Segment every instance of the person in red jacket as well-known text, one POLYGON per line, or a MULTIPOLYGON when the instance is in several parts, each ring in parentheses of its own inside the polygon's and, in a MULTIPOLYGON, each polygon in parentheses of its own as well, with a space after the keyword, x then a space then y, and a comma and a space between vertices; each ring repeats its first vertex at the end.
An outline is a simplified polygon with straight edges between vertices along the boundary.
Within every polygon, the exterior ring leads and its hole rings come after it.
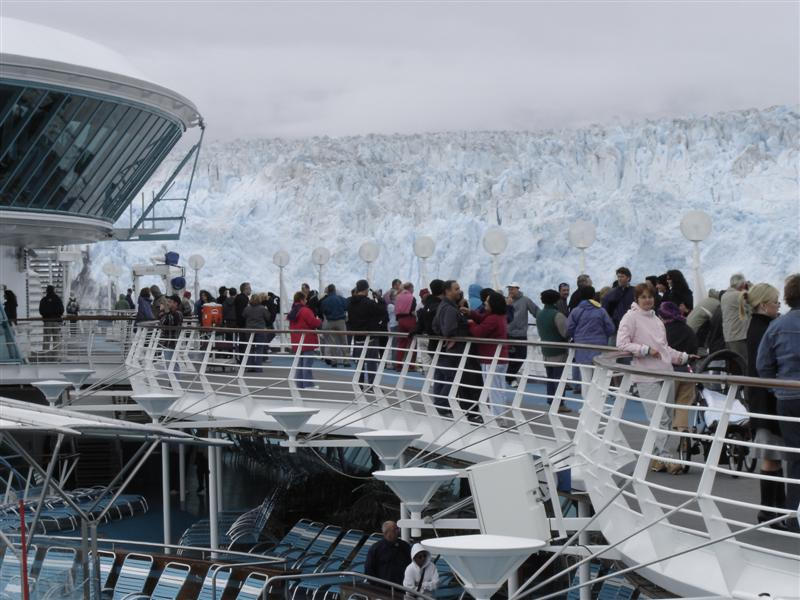
POLYGON ((317 330, 323 323, 306 304, 306 295, 302 292, 296 292, 293 299, 294 303, 288 316, 291 342, 293 351, 297 351, 302 339, 302 344, 296 378, 298 388, 319 389, 314 383, 313 375, 311 369, 314 358, 314 354, 319 342, 317 334, 310 330, 317 330))
MULTIPOLYGON (((497 363, 492 370, 492 361, 498 349, 498 343, 478 343, 477 349, 485 386, 487 387, 491 413, 499 418, 510 408, 511 398, 505 378, 507 369, 508 345, 500 345, 497 363)), ((484 304, 486 312, 471 311, 468 323, 470 335, 474 337, 498 340, 508 339, 506 314, 507 310, 507 304, 503 295, 493 290, 487 297, 484 304)))

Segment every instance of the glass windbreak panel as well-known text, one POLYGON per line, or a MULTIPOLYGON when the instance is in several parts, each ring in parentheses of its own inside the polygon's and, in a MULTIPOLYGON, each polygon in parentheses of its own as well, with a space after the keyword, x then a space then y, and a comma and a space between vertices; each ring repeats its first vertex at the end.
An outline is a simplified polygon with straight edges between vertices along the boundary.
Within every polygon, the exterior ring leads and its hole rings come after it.
POLYGON ((2 83, 0 90, 0 205, 23 209, 64 211, 109 219, 116 219, 182 134, 181 126, 164 117, 141 109, 87 96, 2 83))
POLYGON ((0 363, 21 363, 21 354, 15 338, 11 324, 8 319, 2 304, 0 304, 0 363))

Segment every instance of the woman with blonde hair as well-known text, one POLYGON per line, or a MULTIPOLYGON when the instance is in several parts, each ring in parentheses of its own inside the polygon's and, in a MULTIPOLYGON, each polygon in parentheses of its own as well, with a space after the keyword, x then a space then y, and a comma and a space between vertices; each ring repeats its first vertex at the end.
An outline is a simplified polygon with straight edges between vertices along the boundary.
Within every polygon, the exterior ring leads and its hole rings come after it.
MULTIPOLYGON (((778 288, 766 283, 759 283, 742 292, 739 301, 739 316, 743 319, 750 319, 746 339, 748 358, 747 376, 759 377, 756 365, 756 361, 759 345, 770 323, 777 317, 780 305, 778 288)), ((762 415, 773 416, 777 415, 776 399, 770 388, 756 387, 747 387, 745 391, 745 400, 749 411, 762 415)), ((750 421, 755 443, 777 446, 783 445, 779 421, 751 416, 750 421)), ((785 503, 785 490, 782 482, 761 479, 760 484, 760 502, 761 506, 782 508, 785 503)), ((761 474, 772 477, 783 477, 782 462, 784 454, 778 450, 755 448, 756 457, 761 458, 761 474)), ((759 523, 773 518, 778 514, 765 510, 760 510, 757 516, 759 523)))

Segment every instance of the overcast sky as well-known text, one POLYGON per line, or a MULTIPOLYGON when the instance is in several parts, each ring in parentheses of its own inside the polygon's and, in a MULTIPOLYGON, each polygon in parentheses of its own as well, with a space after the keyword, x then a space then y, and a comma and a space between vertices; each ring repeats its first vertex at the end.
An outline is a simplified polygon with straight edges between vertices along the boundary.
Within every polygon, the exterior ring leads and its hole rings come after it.
POLYGON ((800 2, 557 2, 407 3, 131 2, 20 2, 1 0, 1 14, 59 28, 103 44, 124 54, 142 73, 192 99, 205 117, 212 140, 239 137, 332 135, 486 129, 536 129, 634 120, 654 116, 686 116, 726 110, 800 103, 800 2))

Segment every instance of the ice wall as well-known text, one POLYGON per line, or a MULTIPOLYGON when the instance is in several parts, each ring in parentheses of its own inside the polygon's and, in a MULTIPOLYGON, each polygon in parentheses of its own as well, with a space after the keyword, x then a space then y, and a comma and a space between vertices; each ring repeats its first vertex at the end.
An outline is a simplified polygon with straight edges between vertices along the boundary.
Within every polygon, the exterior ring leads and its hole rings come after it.
MULTIPOLYGON (((490 259, 480 244, 485 227, 498 223, 509 233, 510 243, 500 262, 501 280, 519 280, 532 296, 562 280, 574 283, 580 259, 565 236, 570 223, 583 218, 597 225, 597 240, 587 253, 587 269, 598 285, 612 282, 616 266, 629 265, 635 280, 673 268, 683 269, 690 281, 691 245, 681 235, 678 222, 686 211, 700 208, 713 216, 713 233, 701 250, 707 286, 722 287, 733 270, 743 270, 750 280, 780 284, 786 274, 800 270, 800 188, 798 177, 800 150, 800 116, 796 107, 775 107, 694 118, 657 120, 623 126, 594 126, 573 130, 529 132, 470 132, 299 139, 260 139, 207 144, 201 154, 182 239, 168 245, 185 257, 198 252, 207 259, 201 275, 202 288, 252 281, 256 290, 277 289, 277 271, 271 255, 281 247, 292 255, 286 274, 290 292, 307 280, 316 286, 316 269, 310 258, 313 247, 326 245, 333 255, 323 278, 347 291, 367 270, 356 254, 360 243, 373 237, 382 250, 375 267, 375 286, 385 288, 393 277, 417 281, 419 267, 412 250, 414 235, 429 234, 438 242, 435 255, 428 261, 427 275, 490 284, 490 259)), ((128 266, 161 251, 159 243, 102 243, 91 248, 91 270, 98 280, 105 280, 99 269, 107 259, 128 266)), ((181 157, 171 157, 146 189, 155 188, 181 157)))

